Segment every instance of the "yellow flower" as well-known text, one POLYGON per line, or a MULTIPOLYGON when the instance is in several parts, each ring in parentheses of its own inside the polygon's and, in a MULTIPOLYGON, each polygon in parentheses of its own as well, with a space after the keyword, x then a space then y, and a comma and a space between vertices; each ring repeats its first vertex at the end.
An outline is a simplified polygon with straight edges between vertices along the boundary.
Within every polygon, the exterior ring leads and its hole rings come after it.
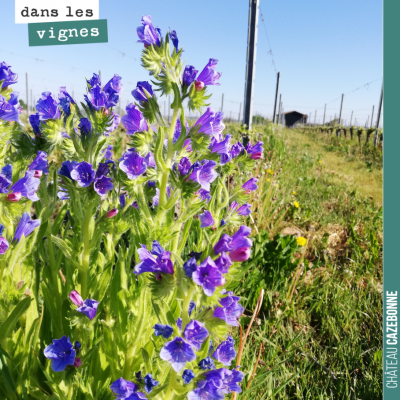
POLYGON ((307 239, 303 237, 299 236, 301 237, 297 237, 296 240, 297 244, 300 246, 305 246, 307 242, 307 239))
POLYGON ((296 192, 294 191, 291 193, 294 195, 296 195, 296 192))
POLYGON ((320 161, 319 159, 318 163, 322 163, 321 159, 320 161))
POLYGON ((270 182, 270 178, 265 179, 268 181, 266 182, 270 182))
POLYGON ((270 169, 268 167, 267 172, 268 173, 271 175, 273 175, 274 172, 270 169))
POLYGON ((294 206, 297 208, 299 208, 299 204, 296 200, 294 203, 294 206))

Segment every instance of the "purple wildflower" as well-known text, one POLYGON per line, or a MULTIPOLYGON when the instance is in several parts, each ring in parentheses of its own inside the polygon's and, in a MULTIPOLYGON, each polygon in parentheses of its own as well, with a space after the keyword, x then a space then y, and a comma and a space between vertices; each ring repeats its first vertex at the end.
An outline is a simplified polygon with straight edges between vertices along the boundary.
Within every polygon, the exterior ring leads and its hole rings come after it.
POLYGON ((153 27, 151 20, 151 16, 149 15, 147 16, 143 16, 141 20, 142 26, 137 28, 137 33, 139 38, 138 42, 142 43, 146 46, 156 45, 160 47, 161 34, 161 30, 153 27))
POLYGON ((54 372, 59 372, 64 371, 67 366, 74 364, 75 358, 76 353, 70 341, 69 337, 64 336, 60 339, 54 339, 51 344, 44 349, 44 353, 45 357, 52 360, 51 367, 54 372))
POLYGON ((41 97, 38 101, 36 105, 36 110, 38 111, 40 119, 43 121, 49 119, 60 119, 61 115, 57 102, 51 93, 52 92, 43 92, 41 97))
POLYGON ((152 377, 152 374, 148 373, 144 378, 145 390, 147 393, 151 393, 151 392, 155 386, 156 386, 160 383, 152 377))
POLYGON ((195 79, 198 72, 195 68, 194 66, 186 65, 183 73, 182 82, 183 85, 188 87, 192 84, 195 79))
POLYGON ((66 87, 60 87, 60 92, 58 95, 59 102, 62 109, 64 113, 68 116, 70 115, 71 111, 71 104, 76 104, 72 97, 69 94, 66 90, 66 87))
POLYGON ((203 228, 207 227, 214 226, 214 220, 212 215, 210 211, 205 210, 204 213, 199 215, 199 219, 201 222, 201 226, 199 227, 203 228))
POLYGON ((12 181, 2 174, 0 174, 0 193, 8 193, 7 187, 8 188, 12 183, 12 181))
POLYGON ((209 335, 208 330, 204 327, 204 323, 195 320, 191 320, 186 326, 183 333, 186 340, 192 347, 199 351, 201 346, 204 341, 209 335))
POLYGON ((245 216, 247 216, 251 214, 251 205, 247 203, 245 203, 237 209, 237 213, 240 215, 245 216))
POLYGON ((191 362, 196 359, 196 355, 192 347, 183 339, 178 336, 171 341, 167 343, 163 347, 160 352, 160 358, 171 363, 172 368, 177 372, 179 372, 183 369, 187 362, 191 362))
MULTIPOLYGON (((4 254, 8 249, 9 248, 9 244, 8 242, 3 236, 0 236, 0 254, 4 254)), ((1 235, 1 232, 0 234, 1 235)))
POLYGON ((143 115, 137 106, 132 103, 126 106, 127 115, 122 116, 121 121, 123 125, 127 130, 127 135, 131 135, 137 132, 147 131, 148 127, 147 123, 143 115))
POLYGON ((259 179, 252 177, 244 184, 243 184, 242 188, 247 191, 253 191, 257 189, 258 187, 257 183, 259 179))
POLYGON ((121 157, 119 165, 120 169, 125 172, 130 180, 136 179, 146 171, 147 165, 144 158, 139 155, 134 149, 130 149, 121 157))
POLYGON ((183 268, 187 277, 192 279, 192 275, 195 270, 196 272, 197 266, 197 262, 195 257, 192 257, 183 264, 183 268))
POLYGON ((193 311, 196 306, 196 304, 192 299, 189 304, 188 311, 189 316, 191 316, 191 315, 193 311))
POLYGON ((176 53, 178 53, 178 49, 179 41, 175 30, 174 30, 170 32, 169 37, 173 43, 174 47, 176 51, 176 53))
POLYGON ((83 305, 83 300, 80 294, 76 290, 72 290, 69 295, 70 300, 78 307, 79 307, 83 305))
POLYGON ((152 152, 150 150, 144 159, 146 163, 149 168, 156 168, 156 164, 154 156, 152 152))
POLYGON ((190 169, 191 172, 189 178, 190 179, 200 184, 201 188, 207 191, 210 191, 210 184, 218 177, 218 173, 213 169, 217 164, 216 162, 209 160, 202 160, 194 163, 190 169))
POLYGON ((70 179, 71 180, 73 180, 71 176, 71 172, 72 172, 74 167, 79 163, 75 161, 71 161, 67 160, 62 163, 60 170, 58 170, 58 174, 62 176, 64 176, 70 179))
POLYGON ((146 81, 139 81, 141 82, 137 82, 137 87, 131 93, 134 98, 141 104, 148 101, 148 96, 150 99, 153 95, 153 90, 151 85, 146 81))
POLYGON ((112 118, 109 126, 107 126, 105 131, 104 134, 105 136, 109 136, 110 134, 111 133, 117 129, 121 121, 120 115, 115 113, 113 110, 111 113, 111 118, 112 118))
POLYGON ((206 358, 200 361, 198 365, 201 370, 214 370, 215 368, 215 364, 213 360, 210 357, 206 357, 206 358))
POLYGON ((107 92, 103 91, 99 85, 94 85, 89 92, 89 94, 84 96, 86 102, 91 109, 98 111, 104 108, 108 109, 112 107, 116 106, 119 99, 119 97, 116 91, 110 87, 107 92))
POLYGON ((153 241, 153 247, 151 253, 147 250, 146 246, 142 245, 142 247, 137 250, 141 262, 134 267, 134 273, 138 275, 147 272, 160 272, 170 274, 172 275, 174 272, 173 264, 170 258, 171 252, 165 251, 157 241, 153 241))
POLYGON ((12 72, 11 70, 11 66, 6 64, 5 62, 1 62, 0 65, 0 81, 5 81, 1 84, 3 88, 7 88, 9 85, 17 83, 18 76, 17 74, 12 72))
POLYGON ((202 201, 206 201, 207 203, 211 200, 211 196, 210 192, 204 189, 200 189, 197 193, 200 198, 202 201))
POLYGON ((232 159, 238 156, 242 151, 244 148, 243 144, 240 142, 236 142, 238 143, 233 144, 230 151, 232 159))
POLYGON ((214 352, 212 356, 224 365, 226 366, 230 366, 233 359, 235 359, 236 355, 235 346, 234 348, 235 343, 233 338, 231 337, 233 336, 228 336, 227 340, 222 342, 217 348, 215 352, 214 352))
POLYGON ((223 251, 228 252, 244 247, 252 247, 252 241, 246 237, 251 234, 251 228, 246 226, 242 225, 236 233, 231 237, 225 233, 222 237, 216 244, 214 247, 215 254, 218 254, 223 251))
POLYGON ((92 167, 93 166, 85 161, 83 161, 75 165, 70 173, 72 179, 78 182, 78 185, 82 187, 88 187, 93 181, 95 177, 95 172, 92 167))
POLYGON ((106 160, 111 160, 112 158, 112 153, 113 145, 110 145, 106 148, 108 149, 103 150, 101 153, 106 160))
POLYGON ((76 309, 79 313, 80 312, 86 316, 91 320, 96 316, 97 309, 99 302, 95 300, 91 299, 86 299, 83 303, 83 305, 76 309))
POLYGON ((232 265, 232 261, 228 254, 222 251, 220 257, 215 260, 214 259, 215 264, 219 270, 223 273, 228 273, 229 271, 230 266, 232 265))
POLYGON ((82 136, 90 136, 92 132, 92 125, 89 119, 85 118, 81 118, 78 127, 82 136))
POLYGON ((224 400, 225 396, 217 385, 212 381, 198 381, 196 389, 188 393, 187 398, 189 400, 224 400))
POLYGON ((173 332, 173 328, 170 325, 156 324, 153 326, 155 336, 161 336, 166 339, 167 339, 171 336, 173 332))
POLYGON ((34 160, 30 165, 28 169, 30 170, 37 171, 44 171, 42 172, 47 173, 49 172, 47 168, 48 164, 47 155, 47 153, 42 151, 38 151, 37 156, 34 160))
POLYGON ((229 255, 232 261, 238 262, 242 262, 247 260, 250 258, 251 252, 250 248, 246 247, 241 247, 230 252, 229 255))
POLYGON ((201 82, 202 82, 204 86, 211 85, 220 85, 218 81, 221 75, 221 73, 216 72, 215 69, 218 62, 218 60, 210 58, 208 63, 202 71, 197 78, 197 79, 196 83, 201 82))
POLYGON ((12 180, 12 170, 13 168, 11 164, 6 164, 1 170, 1 175, 5 177, 6 179, 11 180, 12 180))
POLYGON ((119 378, 119 379, 113 382, 110 387, 113 393, 117 395, 116 400, 124 400, 129 396, 132 394, 137 392, 138 388, 138 386, 132 382, 126 380, 122 378, 119 378))
POLYGON ((21 193, 21 195, 29 199, 34 202, 40 200, 36 193, 39 187, 40 183, 40 179, 34 177, 36 171, 26 171, 24 177, 19 180, 11 186, 10 191, 17 193, 21 193))
POLYGON ((243 306, 239 304, 240 297, 234 296, 232 292, 226 292, 227 296, 221 299, 219 303, 220 303, 220 307, 216 307, 213 314, 213 317, 218 318, 224 320, 228 324, 234 326, 238 326, 239 324, 237 320, 242 314, 244 310, 243 306))
POLYGON ((114 187, 112 181, 111 183, 111 178, 109 178, 103 175, 104 176, 99 177, 94 180, 94 189, 99 196, 103 196, 107 194, 107 191, 111 191, 114 187))
MULTIPOLYGON (((107 83, 104 87, 104 91, 108 93, 118 93, 118 94, 122 93, 123 89, 123 85, 121 83, 121 79, 122 79, 118 74, 114 74, 114 75, 107 83)), ((100 85, 100 81, 98 84, 100 85)))
POLYGON ((6 98, 0 95, 0 120, 7 121, 14 121, 20 123, 19 116, 21 112, 21 108, 18 101, 18 92, 13 92, 9 100, 7 102, 6 98))
POLYGON ((213 153, 217 153, 223 155, 223 154, 227 155, 229 152, 229 143, 232 136, 233 135, 226 135, 225 139, 219 142, 215 141, 212 146, 212 151, 213 153))
POLYGON ((225 283, 225 279, 214 262, 209 255, 206 260, 204 260, 192 274, 193 281, 198 285, 202 286, 205 294, 208 296, 212 296, 215 291, 217 286, 223 286, 225 283))
POLYGON ((184 384, 189 384, 191 381, 195 376, 195 375, 192 370, 186 369, 185 369, 182 374, 182 377, 184 384))
POLYGON ((196 122, 194 126, 201 125, 199 132, 209 135, 212 135, 216 140, 220 140, 220 133, 224 130, 225 126, 222 121, 223 117, 223 113, 219 112, 215 113, 212 109, 208 107, 205 113, 201 115, 199 119, 196 122))
POLYGON ((178 169, 182 177, 188 174, 191 166, 191 162, 190 161, 187 157, 183 157, 180 161, 178 165, 178 169))
POLYGON ((88 86, 89 84, 91 88, 92 87, 96 85, 101 85, 100 76, 97 74, 93 73, 93 75, 91 79, 87 80, 88 86))

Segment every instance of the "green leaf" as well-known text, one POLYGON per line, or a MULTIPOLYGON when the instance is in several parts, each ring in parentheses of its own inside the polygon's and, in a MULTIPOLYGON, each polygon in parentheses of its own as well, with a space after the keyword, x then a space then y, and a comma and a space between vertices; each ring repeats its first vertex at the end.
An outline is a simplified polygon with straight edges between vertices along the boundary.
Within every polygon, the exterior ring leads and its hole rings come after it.
POLYGON ((0 368, 4 383, 7 389, 8 390, 14 394, 15 394, 18 399, 16 385, 9 370, 7 362, 6 357, 10 359, 9 355, 7 353, 2 347, 0 344, 0 368))
POLYGON ((150 357, 148 353, 145 348, 141 348, 142 357, 143 359, 146 371, 146 373, 151 373, 152 375, 152 370, 150 361, 150 357))
POLYGON ((53 235, 52 236, 52 240, 55 245, 59 248, 68 259, 70 259, 74 266, 79 269, 82 270, 82 266, 78 261, 74 254, 74 252, 72 248, 62 239, 53 235))
POLYGON ((10 334, 10 332, 14 327, 20 317, 26 312, 29 307, 31 302, 33 298, 27 297, 20 301, 7 318, 0 326, 0 343, 10 334))

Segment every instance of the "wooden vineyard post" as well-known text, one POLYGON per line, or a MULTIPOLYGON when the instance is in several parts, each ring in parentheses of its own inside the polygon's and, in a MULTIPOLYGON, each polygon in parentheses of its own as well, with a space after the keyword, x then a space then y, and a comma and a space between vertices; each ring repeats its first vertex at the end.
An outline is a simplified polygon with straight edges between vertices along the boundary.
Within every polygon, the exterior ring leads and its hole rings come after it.
POLYGON ((276 112, 278 97, 279 90, 280 76, 280 72, 278 72, 277 75, 277 80, 276 89, 274 105, 273 120, 272 119, 273 124, 275 124, 276 116, 276 112))
MULTIPOLYGON (((382 85, 380 100, 378 110, 377 120, 376 125, 373 144, 374 142, 374 147, 376 147, 378 138, 378 133, 380 118, 382 106, 383 100, 383 82, 382 85)), ((383 134, 382 132, 382 136, 381 140, 383 140, 383 134)))
POLYGON ((341 102, 340 111, 338 123, 339 126, 341 122, 342 109, 343 103, 344 94, 342 94, 341 102))

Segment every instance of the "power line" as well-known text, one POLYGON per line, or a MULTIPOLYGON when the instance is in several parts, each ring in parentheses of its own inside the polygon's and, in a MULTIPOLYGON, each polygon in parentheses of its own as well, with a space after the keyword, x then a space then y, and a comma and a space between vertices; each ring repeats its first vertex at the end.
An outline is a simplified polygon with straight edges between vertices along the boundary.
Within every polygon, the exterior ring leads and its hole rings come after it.
POLYGON ((264 30, 266 35, 269 48, 269 52, 268 50, 267 55, 269 54, 271 56, 272 60, 272 64, 274 68, 275 72, 277 72, 276 65, 273 54, 269 39, 269 38, 266 26, 262 11, 261 7, 260 5, 261 16, 262 24, 263 22, 264 30))

